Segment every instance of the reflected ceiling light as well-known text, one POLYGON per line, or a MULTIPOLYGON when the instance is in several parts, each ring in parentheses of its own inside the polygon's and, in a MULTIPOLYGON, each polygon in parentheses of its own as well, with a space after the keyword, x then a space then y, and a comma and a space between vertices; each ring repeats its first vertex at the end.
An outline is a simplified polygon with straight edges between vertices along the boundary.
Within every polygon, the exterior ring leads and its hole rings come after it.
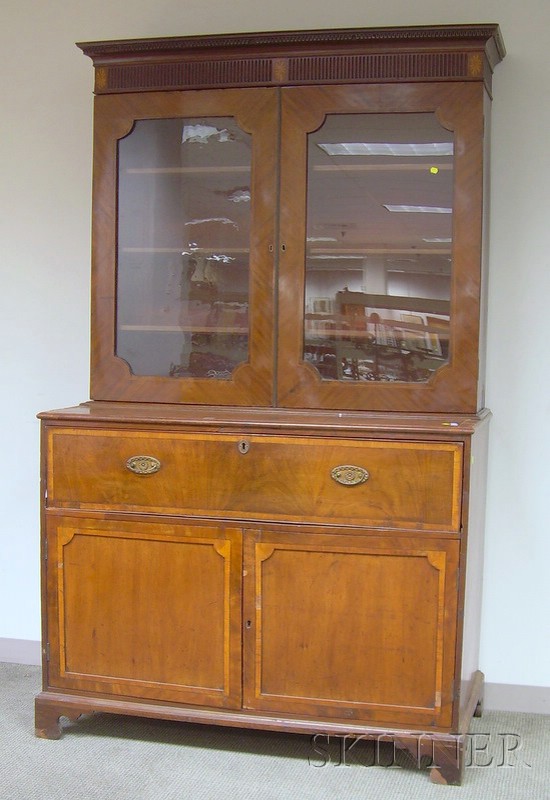
POLYGON ((226 129, 219 129, 211 125, 197 124, 195 125, 184 125, 182 131, 182 144, 187 143, 208 143, 211 138, 216 139, 220 142, 234 141, 234 137, 230 131, 226 129))
POLYGON ((249 202, 251 201, 251 192, 249 187, 238 187, 230 191, 224 192, 216 192, 216 194, 220 194, 224 195, 229 201, 234 203, 249 202))
POLYGON ((396 213, 427 213, 450 214, 452 213, 452 208, 444 207, 419 206, 413 205, 400 205, 382 204, 388 211, 396 213))
POLYGON ((213 254, 206 257, 206 261, 211 261, 220 262, 226 264, 233 262, 236 258, 223 254, 213 254))
POLYGON ((365 255, 341 254, 316 254, 308 256, 308 260, 365 260, 365 255))
POLYGON ((417 276, 422 275, 432 277, 438 277, 449 278, 450 276, 449 274, 441 271, 423 270, 417 269, 412 270, 393 268, 389 268, 386 270, 387 274, 405 274, 410 276, 413 275, 417 276))
POLYGON ((429 243, 451 243, 453 239, 449 237, 447 238, 431 237, 433 238, 423 238, 422 241, 429 243))
POLYGON ((211 218, 194 219, 184 223, 186 227, 187 226, 192 226, 205 224, 210 223, 219 223, 225 225, 230 225, 238 229, 237 223, 230 219, 226 217, 209 217, 211 218))
POLYGON ((382 143, 352 142, 350 143, 319 143, 318 147, 331 156, 393 156, 404 157, 453 156, 453 142, 399 143, 382 143))
MULTIPOLYGON (((220 262, 226 264, 233 262, 236 258, 224 254, 220 254, 212 253, 206 256, 205 255, 201 256, 207 261, 211 261, 220 262)), ((197 255, 199 249, 194 243, 190 243, 190 250, 184 250, 180 253, 183 256, 197 255)))

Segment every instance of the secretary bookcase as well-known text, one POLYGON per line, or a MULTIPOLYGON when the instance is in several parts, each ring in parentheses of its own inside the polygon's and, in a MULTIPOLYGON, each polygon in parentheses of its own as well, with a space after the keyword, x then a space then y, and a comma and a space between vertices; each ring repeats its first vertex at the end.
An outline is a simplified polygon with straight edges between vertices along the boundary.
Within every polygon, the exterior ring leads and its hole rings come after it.
POLYGON ((433 781, 459 783, 469 722, 481 703, 483 678, 478 661, 485 469, 488 413, 484 408, 484 201, 487 195, 488 131, 492 70, 505 54, 497 25, 473 25, 251 34, 86 43, 79 45, 95 68, 91 400, 77 407, 42 413, 43 690, 36 700, 36 733, 53 739, 61 736, 60 717, 102 712, 281 731, 388 739, 430 768, 433 781))

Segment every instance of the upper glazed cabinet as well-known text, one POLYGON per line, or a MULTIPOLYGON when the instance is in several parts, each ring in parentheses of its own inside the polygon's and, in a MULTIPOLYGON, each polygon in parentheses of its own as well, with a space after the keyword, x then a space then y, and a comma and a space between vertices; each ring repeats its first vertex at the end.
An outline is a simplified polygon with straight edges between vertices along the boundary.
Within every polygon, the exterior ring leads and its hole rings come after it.
POLYGON ((228 36, 80 45, 96 66, 92 353, 92 398, 103 400, 390 411, 475 412, 483 406, 483 268, 484 132, 493 67, 504 54, 497 25, 228 36))

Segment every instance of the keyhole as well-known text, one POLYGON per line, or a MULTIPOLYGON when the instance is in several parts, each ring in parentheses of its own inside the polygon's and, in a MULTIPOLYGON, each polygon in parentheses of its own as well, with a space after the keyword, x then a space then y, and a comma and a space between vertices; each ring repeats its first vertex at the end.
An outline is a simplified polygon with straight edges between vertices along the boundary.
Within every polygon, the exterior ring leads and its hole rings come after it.
POLYGON ((241 440, 238 444, 238 449, 241 454, 245 454, 249 452, 250 446, 249 442, 245 440, 241 440))

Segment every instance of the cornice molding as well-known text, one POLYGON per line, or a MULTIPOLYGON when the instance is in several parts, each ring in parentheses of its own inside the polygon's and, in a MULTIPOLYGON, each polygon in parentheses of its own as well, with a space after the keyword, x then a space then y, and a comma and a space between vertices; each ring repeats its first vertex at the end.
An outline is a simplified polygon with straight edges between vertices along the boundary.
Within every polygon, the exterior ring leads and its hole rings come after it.
POLYGON ((500 60, 506 53, 498 25, 494 24, 429 26, 375 28, 340 29, 232 34, 180 37, 172 37, 77 43, 78 47, 92 59, 108 56, 153 53, 172 53, 186 51, 218 49, 278 48, 290 45, 327 45, 344 43, 369 44, 430 41, 464 42, 470 40, 478 42, 493 40, 500 60))

